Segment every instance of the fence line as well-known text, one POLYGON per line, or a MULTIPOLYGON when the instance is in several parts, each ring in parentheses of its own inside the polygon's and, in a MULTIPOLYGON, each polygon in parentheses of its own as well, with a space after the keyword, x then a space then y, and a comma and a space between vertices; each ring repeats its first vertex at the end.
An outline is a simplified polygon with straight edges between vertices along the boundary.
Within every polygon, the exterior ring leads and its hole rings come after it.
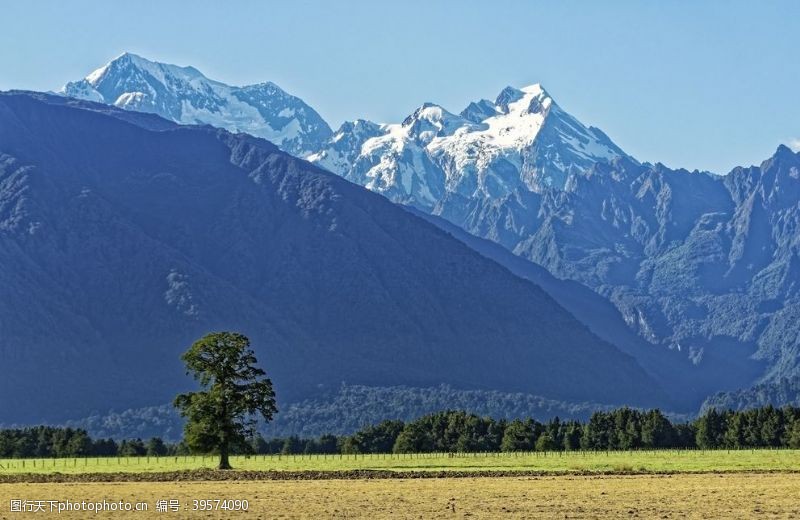
MULTIPOLYGON (((726 448, 710 450, 692 448, 680 449, 671 448, 640 450, 614 450, 526 451, 504 452, 440 452, 418 453, 324 454, 269 454, 233 455, 230 459, 241 465, 250 466, 259 461, 264 464, 286 466, 303 465, 304 462, 322 462, 324 466, 331 465, 335 466, 340 462, 367 462, 402 460, 445 461, 449 459, 480 459, 531 460, 600 457, 606 458, 647 457, 663 457, 672 456, 685 458, 691 455, 702 457, 742 453, 775 452, 800 454, 800 450, 774 448, 750 448, 732 449, 726 448)), ((50 469, 86 468, 112 466, 162 467, 172 465, 181 465, 195 467, 213 467, 217 460, 215 455, 199 454, 195 455, 163 456, 138 456, 0 459, 0 472, 14 470, 46 471, 50 469)))

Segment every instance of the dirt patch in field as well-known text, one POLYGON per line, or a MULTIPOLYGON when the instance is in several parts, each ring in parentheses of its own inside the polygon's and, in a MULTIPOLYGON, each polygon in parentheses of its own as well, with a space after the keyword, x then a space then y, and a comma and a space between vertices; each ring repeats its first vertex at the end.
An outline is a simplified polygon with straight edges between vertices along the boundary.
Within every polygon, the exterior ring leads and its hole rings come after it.
POLYGON ((163 517, 173 519, 296 519, 318 518, 347 519, 474 519, 633 518, 684 519, 731 518, 800 518, 800 474, 730 473, 623 476, 581 476, 381 479, 371 478, 338 480, 213 481, 9 484, 0 486, 0 520, 21 518, 8 510, 13 499, 73 501, 83 500, 144 502, 150 506, 147 512, 122 512, 93 514, 74 512, 41 514, 64 520, 83 520, 90 518, 129 520, 163 517), (232 499, 248 501, 248 512, 195 511, 197 499, 232 499), (179 506, 176 512, 157 513, 158 500, 174 500, 179 506))

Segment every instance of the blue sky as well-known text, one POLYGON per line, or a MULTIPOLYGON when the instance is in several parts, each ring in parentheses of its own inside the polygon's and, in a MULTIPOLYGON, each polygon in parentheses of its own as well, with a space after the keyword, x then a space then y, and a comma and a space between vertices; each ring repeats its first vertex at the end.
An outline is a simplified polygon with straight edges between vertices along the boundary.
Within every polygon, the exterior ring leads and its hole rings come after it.
POLYGON ((800 2, 790 1, 606 1, 421 1, 385 2, 350 0, 340 2, 172 1, 123 3, 103 1, 38 2, 3 0, 0 9, 4 22, 0 37, 0 90, 15 88, 50 90, 84 75, 126 50, 152 59, 196 67, 210 77, 235 85, 272 80, 316 108, 336 128, 344 119, 365 118, 382 122, 399 121, 424 101, 433 101, 457 113, 473 99, 494 97, 504 86, 542 83, 561 106, 587 124, 601 127, 620 147, 641 160, 724 173, 734 166, 756 164, 771 154, 779 143, 800 145, 800 40, 797 33, 800 2))

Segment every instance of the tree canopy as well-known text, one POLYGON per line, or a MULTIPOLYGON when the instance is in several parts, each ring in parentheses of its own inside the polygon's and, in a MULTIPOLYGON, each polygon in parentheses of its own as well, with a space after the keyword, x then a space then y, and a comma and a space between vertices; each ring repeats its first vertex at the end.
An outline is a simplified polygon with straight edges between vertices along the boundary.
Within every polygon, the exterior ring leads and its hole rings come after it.
POLYGON ((230 469, 229 456, 232 448, 247 443, 254 435, 259 416, 265 421, 270 421, 277 410, 272 384, 262 369, 256 366, 257 361, 248 338, 241 334, 230 332, 218 332, 208 334, 193 344, 182 356, 187 368, 187 374, 191 373, 201 386, 201 390, 178 395, 173 402, 187 420, 185 427, 185 440, 191 450, 205 452, 214 451, 220 454, 219 469, 230 469))

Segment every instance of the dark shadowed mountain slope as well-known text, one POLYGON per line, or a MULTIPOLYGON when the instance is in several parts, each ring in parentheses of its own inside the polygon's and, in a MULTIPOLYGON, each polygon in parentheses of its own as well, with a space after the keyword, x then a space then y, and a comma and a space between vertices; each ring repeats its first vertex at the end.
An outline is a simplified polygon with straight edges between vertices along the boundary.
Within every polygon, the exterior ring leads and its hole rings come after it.
POLYGON ((237 329, 249 335, 284 400, 300 399, 339 384, 430 386, 443 383, 459 388, 532 393, 553 399, 610 403, 659 404, 662 393, 633 359, 595 336, 535 285, 522 280, 430 224, 381 197, 282 152, 264 140, 205 127, 178 127, 149 116, 57 97, 24 93, 0 94, 0 367, 0 415, 8 422, 75 417, 90 411, 162 403, 188 384, 177 357, 193 339, 212 329, 237 329))
MULTIPOLYGON (((413 420, 428 414, 448 409, 465 410, 480 416, 509 419, 533 417, 541 421, 553 418, 587 420, 594 411, 612 409, 609 405, 604 406, 593 403, 562 403, 527 394, 482 390, 459 390, 446 385, 425 388, 413 387, 370 387, 344 384, 310 398, 279 406, 280 410, 272 422, 260 429, 266 438, 288 436, 315 437, 325 434, 352 434, 367 425, 375 424, 388 419, 413 420)), ((105 413, 65 422, 61 426, 86 429, 93 437, 122 439, 160 437, 166 440, 179 441, 182 436, 184 420, 171 404, 105 413)))
POLYGON ((724 358, 714 365, 695 363, 677 349, 664 349, 650 343, 639 336, 630 328, 617 308, 607 299, 583 285, 572 280, 556 278, 541 266, 511 252, 497 243, 473 235, 442 218, 428 214, 409 206, 409 211, 433 223, 484 256, 495 261, 516 275, 531 281, 543 289, 561 305, 599 337, 617 346, 620 350, 633 356, 646 371, 652 375, 669 394, 676 411, 693 412, 704 397, 722 388, 737 389, 741 383, 738 367, 726 364, 724 358))

